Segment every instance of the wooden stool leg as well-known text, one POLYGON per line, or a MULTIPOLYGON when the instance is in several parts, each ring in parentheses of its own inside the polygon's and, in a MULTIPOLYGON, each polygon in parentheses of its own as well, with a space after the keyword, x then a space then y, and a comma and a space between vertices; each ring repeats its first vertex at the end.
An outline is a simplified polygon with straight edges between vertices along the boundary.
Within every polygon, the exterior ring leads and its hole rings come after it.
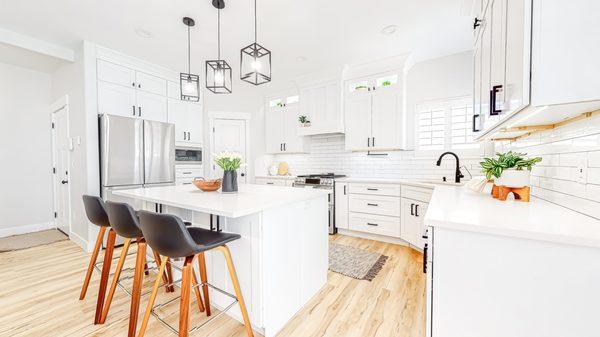
POLYGON ((99 289, 98 294, 96 310, 94 324, 100 324, 106 292, 113 254, 116 235, 115 231, 111 228, 109 231, 107 241, 107 246, 104 253, 104 258, 99 289))
POLYGON ((132 240, 127 238, 124 243, 118 263, 113 278, 104 307, 101 318, 100 322, 102 325, 105 321, 109 311, 113 297, 117 287, 122 269, 125 262, 128 251, 132 240))
POLYGON ((198 254, 198 263, 200 271, 201 282, 203 283, 202 287, 204 300, 205 302, 204 304, 207 316, 211 316, 210 300, 209 295, 209 290, 207 284, 206 286, 207 280, 207 273, 205 259, 205 253, 203 252, 198 254))
POLYGON ((189 316, 190 298, 191 284, 193 268, 192 269, 193 256, 189 257, 186 257, 182 271, 181 293, 180 302, 179 327, 179 337, 189 337, 189 316))
POLYGON ((253 337, 253 333, 251 324, 248 315, 243 297, 239 283, 229 249, 226 245, 215 248, 221 251, 224 255, 226 260, 229 271, 230 277, 234 287, 235 293, 239 303, 240 308, 244 321, 246 332, 248 337, 253 337))
POLYGON ((205 310, 203 302, 198 285, 197 277, 195 272, 193 268, 192 269, 192 285, 194 289, 196 298, 200 312, 204 312, 205 310))
MULTIPOLYGON (((163 281, 165 284, 165 288, 167 293, 171 292, 170 286, 168 285, 170 281, 167 274, 165 273, 163 273, 162 277, 163 281)), ((160 256, 157 252, 153 250, 153 253, 155 261, 157 266, 160 266, 161 262, 161 260, 160 256)))
POLYGON ((145 313, 139 332, 138 337, 143 337, 148 323, 149 318, 151 314, 152 308, 154 304, 159 287, 161 282, 161 278, 164 273, 165 267, 167 263, 167 257, 160 263, 158 274, 153 287, 147 306, 145 313))
MULTIPOLYGON (((167 258, 166 273, 168 281, 169 284, 173 283, 173 279, 171 262, 169 258, 167 258)), ((167 286, 167 292, 174 292, 175 290, 174 285, 169 285, 171 286, 167 286)))
MULTIPOLYGON (((137 251, 135 269, 130 310, 129 324, 128 333, 128 337, 134 337, 136 331, 138 314, 140 302, 141 292, 144 276, 144 267, 146 260, 146 243, 144 239, 138 238, 137 243, 137 251)), ((160 278, 158 276, 157 281, 160 282, 160 278)))
POLYGON ((99 233, 98 233, 94 249, 91 256, 89 264, 84 281, 80 295, 79 300, 83 300, 85 298, 86 294, 93 271, 101 246, 106 229, 106 227, 102 226, 104 227, 100 227, 99 233))

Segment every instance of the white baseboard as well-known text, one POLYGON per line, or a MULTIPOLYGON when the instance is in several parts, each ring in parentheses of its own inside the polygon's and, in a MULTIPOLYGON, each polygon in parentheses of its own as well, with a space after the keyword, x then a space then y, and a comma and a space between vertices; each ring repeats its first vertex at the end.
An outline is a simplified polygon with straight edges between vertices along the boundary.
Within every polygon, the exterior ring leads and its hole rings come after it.
POLYGON ((50 222, 39 223, 26 225, 3 228, 0 229, 0 237, 6 237, 10 236, 30 233, 37 232, 54 228, 56 228, 54 222, 50 220, 50 222))
POLYGON ((89 253, 90 252, 92 251, 92 248, 88 247, 88 241, 82 238, 82 237, 75 233, 71 231, 69 235, 69 239, 73 242, 77 244, 79 246, 85 251, 89 253))
POLYGON ((410 246, 407 242, 401 239, 392 237, 375 234, 343 229, 338 228, 338 233, 342 235, 350 236, 378 241, 406 246, 410 246))

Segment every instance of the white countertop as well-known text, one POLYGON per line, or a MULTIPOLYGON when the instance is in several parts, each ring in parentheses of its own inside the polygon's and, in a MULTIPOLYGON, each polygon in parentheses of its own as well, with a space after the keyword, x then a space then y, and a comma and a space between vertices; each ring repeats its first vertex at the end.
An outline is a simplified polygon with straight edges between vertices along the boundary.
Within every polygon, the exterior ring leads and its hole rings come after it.
POLYGON ((310 189, 302 189, 291 187, 258 185, 250 184, 240 184, 238 194, 226 194, 219 192, 204 192, 198 189, 193 185, 167 186, 131 189, 127 190, 117 190, 112 193, 116 195, 177 207, 200 212, 233 218, 240 217, 260 212, 264 210, 298 202, 314 199, 328 194, 328 190, 310 189))
POLYGON ((457 186, 459 185, 454 183, 448 182, 437 182, 425 180, 407 179, 380 178, 372 178, 350 177, 346 177, 344 178, 336 179, 336 182, 359 183, 389 184, 394 184, 407 185, 419 187, 430 188, 434 188, 437 186, 457 186))
POLYGON ((282 175, 276 175, 272 176, 268 175, 256 175, 255 178, 268 179, 276 179, 289 180, 293 180, 297 177, 296 176, 288 175, 280 176, 282 175))
POLYGON ((501 201, 495 199, 489 194, 477 193, 466 188, 453 186, 436 186, 425 217, 425 224, 429 226, 530 239, 585 246, 600 247, 600 220, 593 218, 538 198, 532 197, 530 202, 522 202, 513 200, 501 201))

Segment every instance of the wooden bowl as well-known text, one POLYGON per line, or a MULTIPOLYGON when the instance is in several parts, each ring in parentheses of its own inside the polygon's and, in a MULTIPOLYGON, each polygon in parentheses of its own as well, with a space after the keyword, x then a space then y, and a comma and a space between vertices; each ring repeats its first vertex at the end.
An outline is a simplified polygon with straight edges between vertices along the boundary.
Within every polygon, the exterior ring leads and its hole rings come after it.
POLYGON ((193 183, 196 187, 205 192, 210 192, 217 191, 221 186, 221 179, 211 180, 197 179, 193 179, 193 183))

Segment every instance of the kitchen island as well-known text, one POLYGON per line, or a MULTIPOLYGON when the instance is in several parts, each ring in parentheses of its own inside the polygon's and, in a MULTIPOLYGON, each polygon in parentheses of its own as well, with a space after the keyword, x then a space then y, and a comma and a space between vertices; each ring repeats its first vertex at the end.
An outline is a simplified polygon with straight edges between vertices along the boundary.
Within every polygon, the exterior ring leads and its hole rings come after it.
MULTIPOLYGON (((253 328, 267 337, 275 336, 284 326, 326 283, 328 266, 328 191, 314 189, 297 189, 290 187, 247 185, 239 185, 239 192, 235 194, 226 194, 219 192, 202 192, 192 185, 168 186, 115 191, 115 195, 142 201, 145 209, 174 214, 198 227, 240 234, 242 238, 229 245, 253 328)), ((221 253, 208 251, 206 257, 209 283, 233 294, 233 287, 229 278, 225 260, 221 253)), ((211 304, 220 309, 227 307, 231 302, 231 298, 211 289, 211 304)), ((241 314, 237 305, 228 311, 229 315, 242 322, 241 314)))

